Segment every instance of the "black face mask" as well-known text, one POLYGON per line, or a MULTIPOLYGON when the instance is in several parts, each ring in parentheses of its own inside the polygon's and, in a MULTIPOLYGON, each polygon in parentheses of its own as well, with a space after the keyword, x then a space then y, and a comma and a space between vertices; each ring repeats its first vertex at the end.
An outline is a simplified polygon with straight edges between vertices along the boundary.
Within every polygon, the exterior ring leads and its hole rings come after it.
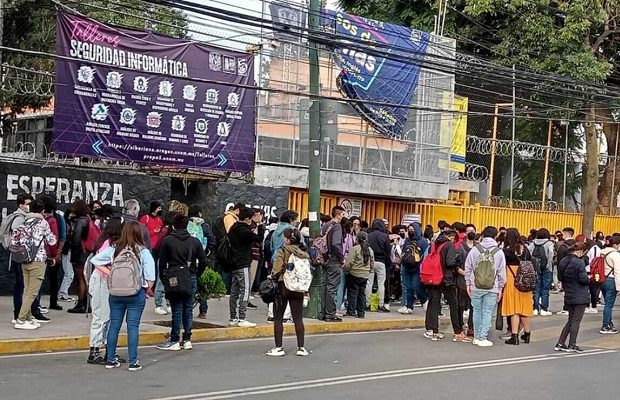
POLYGON ((405 233, 400 233, 399 236, 404 239, 406 237, 405 233))
POLYGON ((156 213, 157 216, 161 216, 163 214, 163 210, 158 210, 156 213))
POLYGON ((475 232, 469 232, 467 235, 467 239, 471 241, 474 241, 476 236, 475 232))
POLYGON ((412 232, 411 231, 408 235, 409 239, 411 239, 411 240, 415 239, 415 234, 412 232))

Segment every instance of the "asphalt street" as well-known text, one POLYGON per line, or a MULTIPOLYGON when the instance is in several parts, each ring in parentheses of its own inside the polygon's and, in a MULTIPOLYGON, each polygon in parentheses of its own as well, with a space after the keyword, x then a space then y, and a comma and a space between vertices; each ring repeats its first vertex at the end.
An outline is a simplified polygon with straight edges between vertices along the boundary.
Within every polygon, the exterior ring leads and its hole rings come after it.
MULTIPOLYGON (((124 368, 106 371, 103 367, 86 365, 86 352, 51 353, 0 357, 0 398, 27 399, 44 397, 48 399, 79 399, 208 400, 234 398, 263 399, 354 399, 406 398, 451 399, 459 398, 494 399, 511 394, 530 399, 602 399, 620 391, 620 381, 615 376, 620 367, 620 335, 603 336, 598 333, 600 315, 589 315, 585 320, 579 342, 586 350, 584 354, 554 353, 553 347, 565 317, 557 316, 536 319, 530 345, 504 346, 493 331, 494 348, 479 348, 465 343, 452 343, 450 334, 443 342, 432 342, 422 337, 421 330, 307 336, 306 346, 312 353, 307 357, 295 357, 295 340, 291 336, 285 339, 286 357, 272 358, 263 355, 272 345, 272 339, 263 339, 197 344, 192 351, 163 352, 150 347, 140 348, 140 357, 144 370, 131 373, 124 368)), ((121 349, 123 357, 127 350, 121 349)))

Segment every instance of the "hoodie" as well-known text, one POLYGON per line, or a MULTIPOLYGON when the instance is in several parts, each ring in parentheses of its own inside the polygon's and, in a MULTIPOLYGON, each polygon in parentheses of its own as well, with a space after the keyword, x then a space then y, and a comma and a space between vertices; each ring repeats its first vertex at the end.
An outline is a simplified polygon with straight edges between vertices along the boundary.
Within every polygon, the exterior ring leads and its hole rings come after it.
POLYGON ((354 245, 347 257, 346 263, 343 268, 343 270, 346 274, 350 274, 351 276, 365 279, 369 278, 370 271, 374 268, 374 254, 372 248, 369 248, 370 254, 369 258, 368 263, 364 264, 362 249, 361 245, 354 245))
POLYGON ((382 219, 375 219, 372 224, 371 228, 368 233, 368 242, 374 253, 375 261, 378 262, 384 263, 387 268, 391 267, 391 261, 390 257, 391 253, 391 246, 389 236, 385 231, 385 224, 382 219))
MULTIPOLYGON (((426 254, 426 252, 429 248, 429 244, 428 240, 424 238, 422 234, 421 227, 418 223, 413 223, 408 226, 413 227, 414 231, 413 232, 413 239, 412 239, 408 237, 404 240, 403 251, 409 246, 412 240, 416 243, 419 248, 422 255, 426 254)), ((419 273, 419 264, 414 267, 414 273, 419 273)))
POLYGON ((284 245, 278 253, 275 259, 272 270, 272 275, 278 279, 278 281, 283 281, 283 277, 285 269, 289 259, 292 254, 296 255, 299 258, 306 259, 310 258, 307 252, 301 250, 298 246, 290 245, 284 245))
POLYGON ((271 236, 271 240, 272 260, 270 261, 274 262, 278 254, 278 250, 284 246, 284 237, 283 232, 288 228, 294 228, 294 226, 286 221, 278 223, 271 236))
POLYGON ((193 275, 201 276, 205 269, 207 264, 206 254, 199 240, 192 237, 186 229, 182 229, 173 231, 162 240, 159 255, 159 272, 161 277, 165 269, 170 266, 175 267, 186 266, 190 261, 190 270, 193 275), (191 260, 189 260, 191 251, 191 260))
POLYGON ((253 232, 249 224, 239 221, 233 224, 228 234, 232 250, 232 262, 230 266, 228 266, 232 271, 250 267, 252 259, 252 252, 251 250, 253 243, 261 243, 261 238, 253 232))
POLYGON ((529 245, 528 249, 533 256, 534 250, 536 246, 542 245, 545 250, 545 252, 547 259, 547 268, 549 271, 553 271, 553 262, 555 250, 554 247, 554 243, 549 239, 534 239, 533 243, 529 245))
MULTIPOLYGON (((469 253, 465 262, 465 278, 467 286, 470 287, 475 291, 483 291, 487 292, 500 293, 505 285, 506 281, 506 261, 504 253, 505 252, 499 251, 494 254, 494 263, 496 274, 495 284, 493 288, 489 290, 485 290, 476 288, 474 282, 475 281, 474 274, 476 267, 477 260, 480 255, 478 248, 474 247, 469 253)), ((498 247, 498 243, 494 238, 484 237, 479 244, 483 249, 488 250, 498 247)))
POLYGON ((445 243, 440 253, 440 259, 444 275, 443 279, 443 283, 449 286, 454 286, 456 283, 456 269, 460 264, 459 256, 452 242, 444 234, 440 234, 435 242, 436 249, 438 247, 445 243))
POLYGON ((615 281, 616 291, 620 291, 620 256, 620 252, 612 247, 607 247, 601 251, 601 255, 605 256, 605 276, 609 275, 610 278, 614 278, 615 281), (615 275, 619 275, 619 276, 616 280, 615 275))

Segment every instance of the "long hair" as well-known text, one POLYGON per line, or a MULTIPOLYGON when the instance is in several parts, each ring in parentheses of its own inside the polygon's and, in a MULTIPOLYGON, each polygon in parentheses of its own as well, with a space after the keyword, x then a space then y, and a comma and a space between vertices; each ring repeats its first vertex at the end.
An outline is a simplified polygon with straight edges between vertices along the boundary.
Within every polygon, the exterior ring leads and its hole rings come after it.
POLYGON ((301 250, 306 251, 306 247, 304 245, 302 241, 302 236, 299 230, 295 228, 286 228, 283 232, 283 236, 287 239, 289 240, 291 245, 299 247, 301 250))
POLYGON ((99 250, 104 243, 109 240, 111 245, 118 241, 122 233, 123 227, 122 219, 118 217, 113 217, 108 220, 104 229, 97 240, 95 247, 95 253, 99 250))
POLYGON ((517 254, 521 254, 523 249, 523 245, 521 239, 519 231, 515 228, 508 228, 506 231, 504 243, 504 247, 510 249, 517 254))
POLYGON ((143 236, 141 227, 139 223, 135 221, 125 221, 120 237, 117 241, 115 251, 114 257, 118 256, 122 250, 128 247, 138 256, 139 254, 139 247, 145 247, 145 244, 143 236))
POLYGON ((357 236, 357 241, 360 246, 362 250, 363 261, 366 266, 370 260, 370 251, 368 241, 368 236, 366 232, 362 231, 360 231, 357 236))
POLYGON ((82 200, 76 200, 71 206, 76 215, 76 217, 80 218, 81 217, 88 216, 92 213, 88 205, 82 200))

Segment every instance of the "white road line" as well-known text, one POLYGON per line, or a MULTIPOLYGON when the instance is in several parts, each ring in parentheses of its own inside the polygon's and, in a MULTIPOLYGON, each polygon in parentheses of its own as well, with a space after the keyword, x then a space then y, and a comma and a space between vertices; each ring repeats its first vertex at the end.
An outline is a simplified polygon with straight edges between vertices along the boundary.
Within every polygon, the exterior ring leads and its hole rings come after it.
MULTIPOLYGON (((395 329, 380 331, 343 332, 339 333, 307 334, 306 337, 321 337, 346 336, 380 334, 385 334, 401 332, 410 332, 423 331, 425 328, 407 328, 405 329, 395 329)), ((82 350, 75 350, 39 353, 18 354, 10 355, 0 355, 0 359, 23 358, 30 357, 53 356, 86 353, 90 351, 86 349, 82 350)), ((259 338, 255 338, 241 339, 193 343, 194 347, 207 345, 211 346, 216 345, 243 342, 249 342, 272 341, 274 337, 263 337, 259 338)), ((140 346, 139 349, 155 348, 157 345, 148 345, 146 346, 140 346)), ((294 337, 294 334, 290 335, 286 335, 285 337, 294 337)), ((119 349, 126 348, 126 347, 119 347, 119 349)))
POLYGON ((481 368, 537 362, 566 358, 579 357, 603 354, 616 353, 616 350, 604 350, 596 349, 582 354, 569 354, 561 353, 545 354, 534 356, 512 358, 454 364, 398 370, 326 378, 278 384, 202 393, 156 398, 149 400, 216 400, 229 398, 300 390, 318 387, 331 386, 359 382, 397 378, 401 377, 481 368))

